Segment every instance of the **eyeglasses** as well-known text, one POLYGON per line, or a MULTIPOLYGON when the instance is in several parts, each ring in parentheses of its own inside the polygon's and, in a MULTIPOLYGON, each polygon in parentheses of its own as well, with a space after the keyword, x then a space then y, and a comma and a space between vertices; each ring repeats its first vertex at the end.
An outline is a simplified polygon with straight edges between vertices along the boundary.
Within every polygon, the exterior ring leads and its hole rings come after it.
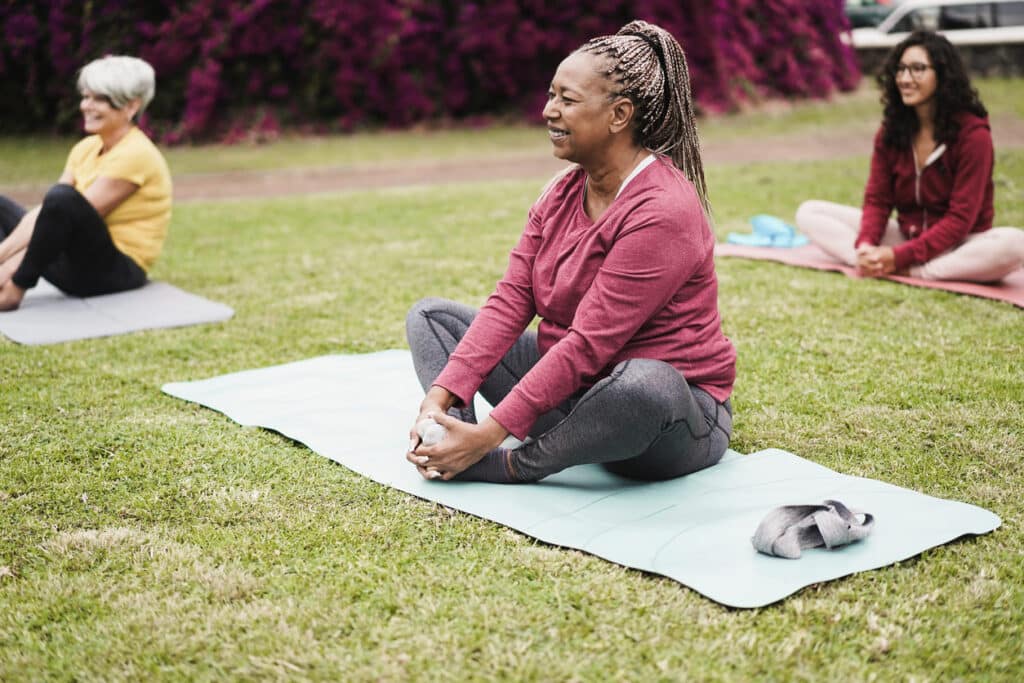
POLYGON ((917 63, 907 64, 901 63, 896 66, 894 70, 894 75, 898 77, 907 72, 911 75, 912 79, 917 80, 928 70, 933 68, 932 66, 924 63, 916 62, 917 63))

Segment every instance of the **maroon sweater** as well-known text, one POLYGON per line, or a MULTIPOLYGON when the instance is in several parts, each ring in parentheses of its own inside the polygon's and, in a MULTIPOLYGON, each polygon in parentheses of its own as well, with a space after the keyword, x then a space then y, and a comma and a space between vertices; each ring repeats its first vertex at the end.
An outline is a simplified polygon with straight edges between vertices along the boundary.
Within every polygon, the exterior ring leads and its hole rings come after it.
POLYGON ((618 362, 633 358, 661 359, 677 368, 690 383, 701 387, 720 402, 729 397, 734 379, 736 352, 722 332, 717 305, 717 282, 713 260, 714 238, 692 184, 664 157, 641 171, 625 188, 596 223, 583 211, 584 171, 577 169, 558 182, 532 206, 525 229, 510 257, 508 269, 435 382, 467 402, 533 318, 539 314, 538 344, 542 357, 491 414, 509 432, 522 440, 540 415, 609 374, 618 362))
POLYGON ((855 244, 879 245, 891 212, 895 207, 901 232, 907 240, 894 248, 896 269, 900 270, 912 264, 922 264, 963 242, 968 234, 987 230, 993 226, 993 174, 994 154, 988 120, 964 112, 959 118, 960 130, 955 142, 946 143, 943 151, 932 155, 932 160, 917 174, 912 148, 894 148, 884 145, 882 129, 876 134, 869 178, 865 192, 860 231, 855 244))

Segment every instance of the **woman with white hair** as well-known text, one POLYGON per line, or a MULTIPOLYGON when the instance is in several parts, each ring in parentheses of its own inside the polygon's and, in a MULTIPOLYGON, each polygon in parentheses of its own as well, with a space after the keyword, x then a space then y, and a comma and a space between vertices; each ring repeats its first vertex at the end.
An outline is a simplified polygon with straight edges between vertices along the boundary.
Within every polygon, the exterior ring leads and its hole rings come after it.
POLYGON ((164 243, 171 213, 171 178, 162 154, 134 122, 153 98, 155 83, 153 67, 141 59, 125 56, 110 56, 92 61, 81 70, 78 80, 85 137, 73 147, 57 184, 47 192, 41 205, 29 211, 3 196, 0 201, 0 311, 18 308, 27 289, 34 287, 42 276, 69 295, 85 297, 128 290, 142 286, 164 243))

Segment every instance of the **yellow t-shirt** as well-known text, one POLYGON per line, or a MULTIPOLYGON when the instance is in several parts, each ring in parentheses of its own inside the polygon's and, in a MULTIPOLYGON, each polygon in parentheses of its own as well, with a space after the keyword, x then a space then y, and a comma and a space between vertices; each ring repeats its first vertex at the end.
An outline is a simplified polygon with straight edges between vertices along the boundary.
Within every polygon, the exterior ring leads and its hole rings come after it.
POLYGON ((70 152, 65 170, 74 177, 74 187, 82 193, 101 176, 113 179, 122 179, 137 185, 138 189, 106 216, 105 220, 115 246, 135 261, 144 270, 149 270, 161 252, 171 217, 171 178, 165 159, 149 138, 134 126, 113 148, 101 155, 102 141, 98 135, 88 136, 76 144, 70 152))

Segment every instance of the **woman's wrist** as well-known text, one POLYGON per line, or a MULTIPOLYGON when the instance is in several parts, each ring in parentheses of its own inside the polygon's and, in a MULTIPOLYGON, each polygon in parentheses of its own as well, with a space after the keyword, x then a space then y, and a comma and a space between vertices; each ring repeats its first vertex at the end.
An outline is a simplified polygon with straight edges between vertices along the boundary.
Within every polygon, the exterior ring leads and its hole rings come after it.
POLYGON ((448 390, 438 385, 432 385, 426 394, 423 405, 432 404, 439 406, 444 413, 455 404, 458 398, 448 390))
POLYGON ((484 438, 487 445, 485 452, 490 450, 498 446, 509 436, 509 432, 500 423, 489 416, 479 424, 479 428, 484 438))

